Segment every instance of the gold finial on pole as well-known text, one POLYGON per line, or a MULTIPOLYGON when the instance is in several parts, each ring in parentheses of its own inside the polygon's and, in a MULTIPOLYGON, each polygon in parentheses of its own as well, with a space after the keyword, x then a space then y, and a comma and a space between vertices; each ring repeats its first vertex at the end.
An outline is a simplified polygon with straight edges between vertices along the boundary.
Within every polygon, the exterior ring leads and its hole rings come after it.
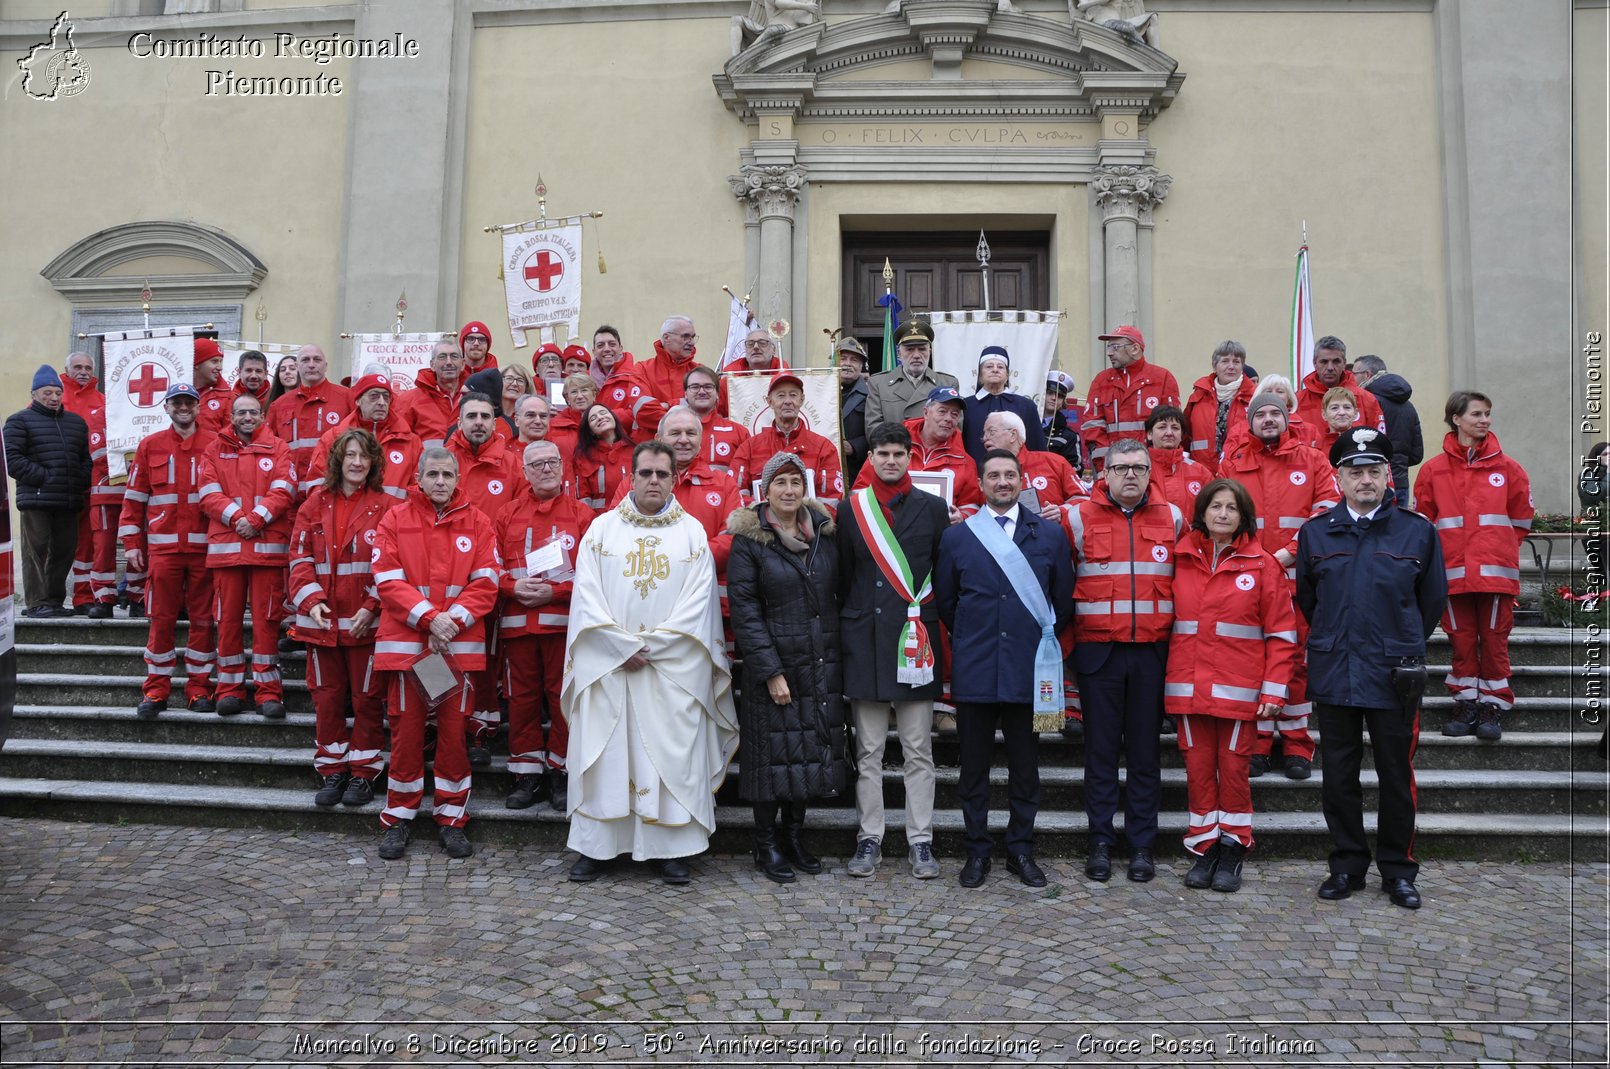
POLYGON ((547 188, 543 179, 539 172, 537 183, 534 190, 538 198, 539 206, 539 220, 542 224, 546 222, 546 198, 547 188))
POLYGON ((407 308, 406 291, 405 289, 401 292, 396 304, 396 310, 395 333, 402 334, 404 321, 407 308))
POLYGON ((144 327, 148 330, 150 326, 149 319, 152 295, 149 279, 148 278, 143 281, 141 294, 142 306, 142 311, 144 318, 144 327))
POLYGON ((258 342, 260 346, 264 343, 264 327, 263 325, 267 318, 266 306, 261 296, 254 317, 258 325, 258 342))
POLYGON ((885 262, 882 272, 883 279, 886 285, 886 293, 892 288, 892 283, 895 277, 890 260, 887 256, 885 262))

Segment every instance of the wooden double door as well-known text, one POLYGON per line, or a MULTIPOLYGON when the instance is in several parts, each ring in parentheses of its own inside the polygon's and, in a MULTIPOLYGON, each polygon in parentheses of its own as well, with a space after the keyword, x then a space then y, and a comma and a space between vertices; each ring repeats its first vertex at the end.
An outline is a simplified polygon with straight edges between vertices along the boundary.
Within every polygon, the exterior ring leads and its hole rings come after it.
MULTIPOLYGON (((894 271, 894 292, 904 307, 903 318, 922 312, 980 309, 984 307, 983 273, 977 258, 978 230, 963 232, 853 232, 843 234, 843 306, 848 312, 846 327, 866 346, 874 372, 890 366, 893 361, 882 352, 883 310, 876 302, 885 292, 883 270, 886 257, 894 271)), ((1042 231, 985 232, 990 249, 989 285, 991 309, 1044 309, 1049 307, 1049 233, 1042 231)))

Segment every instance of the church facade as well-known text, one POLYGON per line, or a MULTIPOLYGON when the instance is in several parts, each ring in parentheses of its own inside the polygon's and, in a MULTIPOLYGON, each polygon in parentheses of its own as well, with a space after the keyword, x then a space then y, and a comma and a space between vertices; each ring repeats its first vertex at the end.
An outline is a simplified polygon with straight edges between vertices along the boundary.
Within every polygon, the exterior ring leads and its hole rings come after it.
POLYGON ((1029 309, 1061 312, 1057 363, 1084 387, 1102 360, 1098 333, 1125 322, 1142 327, 1149 355, 1187 384, 1207 372, 1214 345, 1236 338, 1262 373, 1288 371, 1295 253, 1308 233, 1316 328, 1410 378, 1432 451, 1447 391, 1467 386, 1492 394, 1504 447, 1531 470, 1540 509, 1568 511, 1578 453, 1605 428, 1595 401, 1606 321, 1606 3, 1587 0, 1155 0, 1146 4, 1021 0, 440 0, 306 4, 280 0, 94 0, 61 13, 60 0, 10 0, 0 12, 0 47, 9 88, 0 106, 0 178, 9 256, 0 265, 4 395, 20 408, 32 367, 82 346, 77 334, 137 326, 146 282, 155 323, 213 322, 228 336, 320 344, 345 368, 343 332, 390 330, 406 292, 405 330, 449 330, 472 318, 492 324, 500 358, 530 359, 509 337, 497 225, 536 218, 539 176, 549 217, 602 212, 583 226, 582 332, 612 322, 641 357, 669 313, 694 316, 705 360, 723 346, 729 286, 766 322, 787 322, 784 353, 798 365, 827 362, 827 329, 846 327, 876 347, 885 258, 908 310, 1029 309), (981 234, 991 250, 987 282, 975 249, 981 234))

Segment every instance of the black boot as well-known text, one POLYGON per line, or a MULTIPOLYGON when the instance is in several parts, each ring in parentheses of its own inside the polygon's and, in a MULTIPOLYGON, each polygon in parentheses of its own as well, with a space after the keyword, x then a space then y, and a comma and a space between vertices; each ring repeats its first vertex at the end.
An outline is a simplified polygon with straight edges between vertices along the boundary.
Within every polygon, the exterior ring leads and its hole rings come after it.
POLYGON ((802 841, 802 836, 807 805, 803 802, 788 802, 781 805, 779 845, 781 852, 794 868, 809 875, 816 875, 823 871, 822 861, 807 850, 802 841))
POLYGON ((794 882, 796 876, 788 861, 778 849, 776 821, 777 803, 763 803, 753 806, 756 834, 756 843, 754 854, 756 866, 770 881, 781 883, 794 882))
POLYGON ((1233 893, 1240 889, 1242 882, 1242 870, 1247 848, 1236 840, 1229 838, 1220 838, 1219 864, 1211 882, 1211 890, 1223 893, 1233 893))
POLYGON ((1212 883, 1220 859, 1220 843, 1224 840, 1216 840, 1197 859, 1184 878, 1184 885, 1191 889, 1207 889, 1212 883))

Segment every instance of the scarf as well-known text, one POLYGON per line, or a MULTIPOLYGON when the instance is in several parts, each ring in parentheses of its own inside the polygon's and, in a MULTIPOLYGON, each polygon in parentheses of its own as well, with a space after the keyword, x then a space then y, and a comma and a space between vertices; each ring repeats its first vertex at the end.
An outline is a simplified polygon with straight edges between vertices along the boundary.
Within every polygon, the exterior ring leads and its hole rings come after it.
POLYGON ((1217 409, 1214 452, 1216 456, 1222 454, 1224 441, 1227 433, 1228 416, 1231 404, 1240 391, 1242 383, 1238 381, 1227 384, 1219 383, 1215 377, 1214 384, 1217 400, 1217 409))
POLYGON ((890 484, 885 483, 874 474, 869 486, 887 521, 892 526, 894 520, 892 508, 912 492, 913 486, 908 469, 896 483, 890 484))
POLYGON ((935 660, 932 646, 921 616, 921 605, 932 597, 932 573, 924 577, 920 586, 916 583, 903 549, 894 536, 889 521, 884 517, 888 510, 879 500, 875 489, 881 482, 874 477, 872 485, 849 495, 852 512, 860 525, 868 548, 881 573, 898 596, 907 602, 907 620, 900 634, 895 651, 898 683, 915 686, 933 681, 935 660))

